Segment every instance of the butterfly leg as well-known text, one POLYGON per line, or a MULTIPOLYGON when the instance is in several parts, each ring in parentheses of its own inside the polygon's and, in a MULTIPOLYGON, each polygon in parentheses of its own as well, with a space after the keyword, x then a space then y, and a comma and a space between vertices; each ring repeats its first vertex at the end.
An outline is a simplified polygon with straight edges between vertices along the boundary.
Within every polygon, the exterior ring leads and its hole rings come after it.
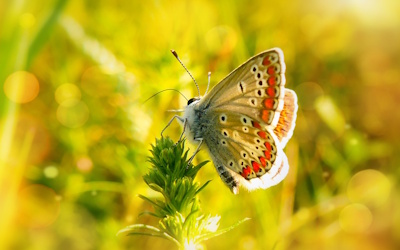
MULTIPOLYGON (((183 128, 183 130, 179 138, 178 142, 181 141, 182 138, 186 130, 187 120, 188 119, 184 119, 183 128)), ((179 118, 181 118, 180 116, 179 118)))
POLYGON ((199 143, 195 151, 191 157, 188 162, 188 164, 187 168, 188 168, 195 156, 199 151, 201 146, 203 142, 203 141, 202 137, 201 139, 195 139, 199 141, 199 143))
MULTIPOLYGON (((161 137, 163 137, 163 133, 170 125, 173 121, 173 120, 177 119, 181 122, 186 123, 186 121, 181 117, 177 115, 173 116, 166 126, 161 132, 161 137)), ((180 140, 182 136, 183 135, 181 135, 180 140)), ((185 128, 184 129, 185 131, 185 128)))

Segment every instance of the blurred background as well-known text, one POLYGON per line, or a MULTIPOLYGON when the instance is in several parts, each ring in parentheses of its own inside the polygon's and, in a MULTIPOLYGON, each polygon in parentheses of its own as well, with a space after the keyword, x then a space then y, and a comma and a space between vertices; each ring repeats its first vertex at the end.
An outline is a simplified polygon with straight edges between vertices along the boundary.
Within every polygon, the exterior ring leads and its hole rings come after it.
MULTIPOLYGON (((205 93, 208 71, 212 71, 211 80, 212 86, 252 55, 273 47, 280 47, 284 51, 287 68, 287 87, 296 90, 299 100, 297 126, 286 150, 290 165, 289 175, 282 183, 269 189, 233 196, 219 179, 211 162, 200 171, 197 181, 213 180, 200 195, 203 211, 221 216, 221 227, 227 227, 246 217, 252 218, 229 233, 205 242, 204 249, 400 249, 400 111, 400 2, 395 0, 283 1, 78 1, 55 0, 33 1, 0 1, 0 249, 164 249, 174 246, 164 239, 143 237, 117 237, 116 233, 125 226, 136 223, 157 224, 150 216, 137 217, 141 212, 152 209, 149 204, 138 198, 138 194, 152 195, 142 179, 150 165, 147 161, 150 147, 172 116, 167 110, 183 108, 187 101, 174 91, 164 92, 144 103, 147 98, 160 91, 169 88, 177 89, 189 97, 197 95, 196 86, 169 51, 174 48, 199 83, 201 93, 205 93)), ((176 140, 182 130, 174 122, 165 133, 176 140)), ((197 163, 210 158, 202 151, 196 158, 197 163)))

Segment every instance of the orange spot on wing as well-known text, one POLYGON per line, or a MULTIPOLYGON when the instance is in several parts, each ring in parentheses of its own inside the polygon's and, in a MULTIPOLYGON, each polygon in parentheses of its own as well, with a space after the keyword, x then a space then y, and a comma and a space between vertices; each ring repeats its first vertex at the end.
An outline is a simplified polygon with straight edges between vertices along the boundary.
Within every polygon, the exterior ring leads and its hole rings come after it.
POLYGON ((271 158, 271 153, 268 151, 264 151, 264 153, 267 159, 270 160, 271 158))
POLYGON ((283 130, 282 132, 282 127, 278 127, 278 125, 274 130, 279 139, 282 138, 283 135, 282 134, 283 130))
POLYGON ((262 131, 260 131, 256 133, 261 137, 261 138, 266 139, 266 132, 262 131))
POLYGON ((263 157, 259 157, 259 159, 261 163, 261 164, 264 168, 266 165, 266 159, 263 157))
POLYGON ((266 66, 271 64, 271 63, 268 56, 266 56, 263 60, 262 64, 266 66))
POLYGON ((274 66, 270 66, 269 68, 268 66, 267 72, 270 76, 271 75, 275 73, 275 67, 274 66))
POLYGON ((263 110, 262 112, 262 116, 261 117, 263 121, 268 122, 269 120, 269 114, 270 114, 268 110, 263 110))
POLYGON ((278 125, 275 129, 275 130, 277 133, 278 137, 281 137, 283 132, 288 130, 288 125, 286 121, 287 115, 286 110, 282 110, 282 111, 279 118, 278 125))
POLYGON ((243 171, 241 175, 245 178, 248 179, 251 172, 252 172, 252 168, 251 170, 250 166, 246 166, 246 168, 243 168, 243 171))
POLYGON ((272 151, 271 144, 269 142, 265 142, 264 144, 268 151, 272 151))
POLYGON ((259 123, 253 121, 252 123, 253 127, 260 129, 261 129, 261 127, 259 123))
POLYGON ((259 172, 260 166, 260 164, 254 161, 252 163, 253 169, 255 172, 259 172))
POLYGON ((277 126, 274 130, 274 131, 278 138, 280 140, 288 135, 289 131, 293 129, 292 126, 294 126, 293 121, 295 114, 295 101, 292 93, 288 91, 289 92, 285 92, 284 105, 283 110, 281 111, 277 126))
POLYGON ((274 87, 270 87, 265 90, 267 95, 271 97, 275 97, 276 93, 276 91, 274 87))
POLYGON ((265 107, 269 109, 273 109, 274 103, 274 99, 265 99, 264 102, 265 107))
POLYGON ((274 77, 269 77, 267 81, 269 86, 272 86, 276 84, 276 78, 274 77))

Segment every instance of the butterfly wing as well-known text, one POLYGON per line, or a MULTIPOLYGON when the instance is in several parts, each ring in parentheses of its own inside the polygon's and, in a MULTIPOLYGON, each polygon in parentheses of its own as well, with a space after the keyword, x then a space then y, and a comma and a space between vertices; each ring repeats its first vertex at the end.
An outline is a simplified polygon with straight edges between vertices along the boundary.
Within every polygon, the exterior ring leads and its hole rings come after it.
POLYGON ((297 97, 293 91, 285 89, 285 65, 283 59, 283 52, 279 49, 273 49, 261 53, 251 58, 231 73, 211 90, 209 94, 203 97, 198 104, 199 122, 195 122, 204 129, 194 129, 202 132, 200 134, 208 149, 219 174, 221 178, 233 192, 237 193, 239 184, 250 190, 261 188, 267 188, 280 182, 286 175, 288 171, 288 161, 282 149, 292 134, 297 110, 297 97))
POLYGON ((285 85, 285 64, 283 58, 283 53, 278 47, 261 53, 251 58, 232 72, 212 89, 209 94, 202 98, 200 105, 206 106, 215 111, 223 111, 228 110, 232 112, 239 112, 250 117, 255 120, 260 121, 261 125, 273 130, 278 122, 280 113, 284 107, 285 85))
POLYGON ((206 129, 203 139, 208 149, 215 166, 221 178, 234 194, 238 192, 238 187, 242 186, 249 190, 252 190, 260 188, 264 189, 277 184, 285 177, 288 171, 288 165, 286 156, 276 135, 261 127, 259 123, 247 116, 237 113, 230 113, 210 112, 214 115, 205 115, 212 125, 213 129, 206 129), (212 121, 219 121, 219 124, 213 124, 212 121))
POLYGON ((288 141, 292 136, 295 124, 297 113, 298 106, 297 105, 297 96, 294 91, 289 89, 285 89, 284 106, 279 116, 278 122, 275 128, 274 127, 274 132, 277 136, 278 140, 280 141, 283 148, 285 147, 288 141))

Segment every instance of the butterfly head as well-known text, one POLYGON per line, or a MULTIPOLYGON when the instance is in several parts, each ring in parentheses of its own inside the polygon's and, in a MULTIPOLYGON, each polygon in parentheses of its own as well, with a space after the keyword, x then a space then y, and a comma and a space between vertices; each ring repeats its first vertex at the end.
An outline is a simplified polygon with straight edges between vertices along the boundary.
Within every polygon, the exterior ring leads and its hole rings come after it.
POLYGON ((200 97, 194 97, 190 99, 189 99, 187 104, 188 106, 192 104, 193 103, 198 102, 200 99, 200 97))

